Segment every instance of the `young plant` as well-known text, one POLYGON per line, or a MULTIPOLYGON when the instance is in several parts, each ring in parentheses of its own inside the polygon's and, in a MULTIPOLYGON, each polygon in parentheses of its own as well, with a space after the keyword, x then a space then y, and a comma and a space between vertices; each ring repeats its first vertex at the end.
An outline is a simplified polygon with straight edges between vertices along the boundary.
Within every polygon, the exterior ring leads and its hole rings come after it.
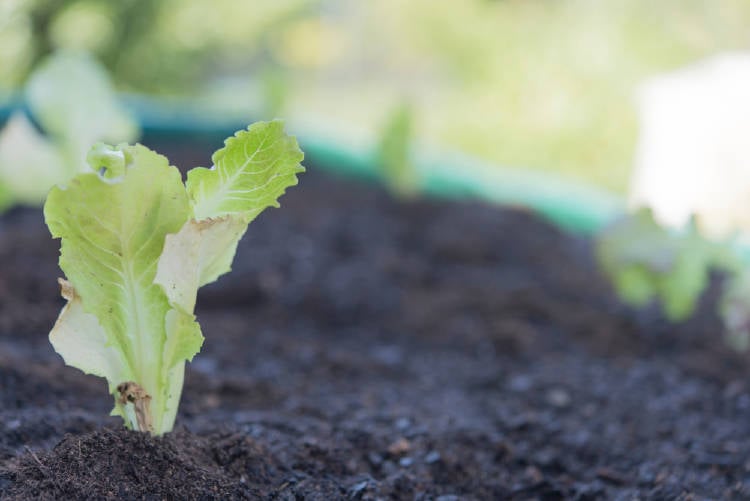
POLYGON ((414 133, 414 116, 413 109, 407 104, 402 104, 392 111, 388 117, 380 135, 376 155, 382 177, 390 191, 398 197, 406 198, 414 196, 419 190, 419 180, 418 173, 414 164, 411 151, 414 133))
POLYGON ((635 307, 642 307, 654 299, 658 299, 667 318, 675 322, 684 320, 691 315, 702 292, 708 286, 711 269, 722 270, 729 273, 735 273, 741 268, 739 259, 730 247, 704 239, 699 233, 693 220, 681 231, 671 231, 660 226, 654 219, 650 209, 642 209, 617 222, 598 235, 596 243, 596 254, 600 267, 612 281, 617 292, 623 301, 635 307))
POLYGON ((719 314, 723 322, 725 331, 725 338, 730 347, 738 351, 747 351, 750 347, 750 269, 747 268, 726 278, 719 304, 719 314))
POLYGON ((229 271, 239 241, 251 221, 268 206, 278 207, 277 200, 288 186, 296 185, 303 155, 294 137, 286 135, 280 121, 256 123, 226 140, 224 147, 213 154, 213 167, 190 169, 184 185, 180 172, 163 157, 141 145, 112 147, 97 143, 87 157, 92 172, 80 174, 50 192, 44 208, 45 219, 53 237, 61 239, 60 266, 67 278, 59 280, 64 298, 68 300, 50 334, 50 342, 68 365, 107 379, 110 393, 116 396, 112 414, 122 416, 128 427, 159 436, 173 428, 183 383, 184 366, 200 349, 204 339, 194 314, 197 289, 229 271))

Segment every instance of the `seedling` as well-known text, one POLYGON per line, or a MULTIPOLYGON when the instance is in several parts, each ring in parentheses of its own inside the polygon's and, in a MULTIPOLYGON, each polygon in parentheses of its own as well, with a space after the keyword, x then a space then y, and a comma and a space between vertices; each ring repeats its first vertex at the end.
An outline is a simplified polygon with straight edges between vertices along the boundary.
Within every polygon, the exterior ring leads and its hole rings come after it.
POLYGON ((641 307, 657 298, 667 318, 675 322, 684 320, 691 315, 701 294, 708 285, 711 269, 717 269, 733 275, 741 270, 741 261, 729 245, 706 240, 700 234, 693 219, 682 231, 671 231, 662 227, 654 220, 652 212, 648 209, 641 210, 617 222, 598 236, 596 244, 596 254, 601 268, 612 281, 619 296, 627 303, 636 307, 641 307))
POLYGON ((682 231, 675 232, 665 229, 656 223, 650 210, 643 209, 616 223, 598 236, 596 244, 596 253, 602 270, 610 277, 618 294, 623 301, 635 307, 641 307, 658 298, 666 317, 675 323, 684 320, 692 314, 699 298, 708 285, 711 271, 716 270, 725 273, 717 312, 724 324, 725 340, 730 347, 738 351, 750 350, 750 272, 743 257, 742 248, 731 242, 715 242, 704 239, 699 232, 693 219, 682 231))
POLYGON ((729 277, 724 285, 724 289, 719 304, 719 312, 724 324, 726 340, 731 347, 738 351, 747 351, 750 347, 750 270, 746 269, 729 277))
POLYGON ((413 127, 413 110, 408 104, 401 104, 388 116, 381 133, 377 149, 377 159, 382 177, 390 191, 398 197, 406 198, 414 196, 419 190, 419 177, 412 157, 413 127))
POLYGON ((184 184, 179 171, 162 156, 141 145, 94 146, 87 156, 91 172, 80 174, 50 192, 44 208, 45 220, 54 238, 61 238, 60 266, 67 278, 59 280, 66 304, 50 334, 50 342, 67 364, 106 379, 115 403, 112 414, 121 416, 130 428, 160 436, 173 428, 183 384, 184 366, 202 348, 203 336, 194 314, 197 289, 229 271, 239 241, 251 221, 268 206, 275 206, 287 187, 296 184, 303 156, 294 137, 286 135, 280 121, 256 123, 227 139, 224 147, 213 154, 213 167, 191 169, 184 184))

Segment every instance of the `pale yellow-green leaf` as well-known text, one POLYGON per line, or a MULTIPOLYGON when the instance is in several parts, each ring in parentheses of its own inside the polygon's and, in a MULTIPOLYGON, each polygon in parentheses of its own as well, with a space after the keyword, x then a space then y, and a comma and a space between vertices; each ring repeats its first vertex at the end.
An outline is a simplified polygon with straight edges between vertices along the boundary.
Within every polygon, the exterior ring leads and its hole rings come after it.
POLYGON ((12 202, 39 206, 43 201, 51 186, 66 180, 74 174, 69 168, 58 149, 35 129, 23 113, 18 112, 13 114, 0 132, 0 184, 8 194, 12 202))
POLYGON ((305 171, 300 163, 304 157, 294 137, 286 135, 281 121, 276 120, 269 122, 257 122, 226 140, 225 147, 215 152, 212 158, 214 165, 211 169, 196 168, 189 171, 186 186, 192 202, 195 216, 198 220, 230 214, 243 215, 248 223, 267 207, 278 207, 278 199, 288 186, 297 184, 297 174, 305 171))
POLYGON ((95 315, 85 312, 80 298, 71 284, 60 278, 61 294, 68 302, 63 308, 49 336, 50 341, 56 351, 68 365, 74 366, 86 373, 105 378, 109 381, 110 392, 114 393, 118 381, 126 381, 132 379, 132 370, 126 363, 125 359, 115 346, 107 343, 107 336, 95 315))
POLYGON ((248 226, 243 217, 235 215, 201 220, 189 220, 178 233, 167 236, 163 252, 158 264, 155 282, 161 285, 171 303, 178 306, 185 312, 193 313, 198 288, 217 279, 221 275, 229 271, 239 241, 248 226))
MULTIPOLYGON (((86 373, 105 378, 107 381, 110 394, 115 395, 118 383, 135 379, 132 369, 127 363, 127 359, 117 346, 107 343, 107 335, 96 317, 85 311, 80 298, 71 283, 63 279, 57 279, 61 286, 61 294, 68 302, 63 308, 49 336, 50 341, 54 349, 63 359, 67 365, 75 367, 86 373)), ((129 428, 133 428, 136 422, 135 416, 129 416, 124 406, 115 399, 115 405, 110 415, 122 417, 129 428)))

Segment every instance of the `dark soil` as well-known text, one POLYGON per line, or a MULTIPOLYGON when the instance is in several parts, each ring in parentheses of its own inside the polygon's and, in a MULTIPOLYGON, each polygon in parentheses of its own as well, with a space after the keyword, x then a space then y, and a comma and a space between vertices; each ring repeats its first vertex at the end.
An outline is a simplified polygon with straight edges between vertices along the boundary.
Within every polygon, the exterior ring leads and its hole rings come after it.
POLYGON ((653 310, 635 312, 619 304, 592 264, 590 241, 566 235, 528 213, 471 203, 397 202, 371 187, 330 179, 312 169, 282 200, 283 209, 266 211, 251 227, 239 250, 233 273, 201 291, 198 315, 207 339, 203 350, 189 366, 177 431, 159 439, 124 430, 108 413, 112 404, 103 381, 64 366, 45 338, 61 307, 56 281, 57 242, 50 240, 38 210, 17 209, 0 218, 0 497, 7 499, 275 499, 283 500, 392 499, 438 500, 567 499, 750 499, 750 363, 724 346, 709 294, 696 317, 682 325, 669 325, 653 310))

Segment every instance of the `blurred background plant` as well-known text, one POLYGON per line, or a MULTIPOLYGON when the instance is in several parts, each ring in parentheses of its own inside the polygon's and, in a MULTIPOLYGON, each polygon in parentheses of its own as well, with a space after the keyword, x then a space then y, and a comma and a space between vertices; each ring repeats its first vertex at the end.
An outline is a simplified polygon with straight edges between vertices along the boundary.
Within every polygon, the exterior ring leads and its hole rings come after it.
POLYGON ((105 69, 86 54, 61 50, 45 57, 28 78, 24 91, 26 105, 33 119, 45 134, 41 134, 23 111, 17 109, 0 130, 0 211, 15 204, 37 205, 41 206, 50 188, 56 184, 66 182, 77 173, 90 169, 85 161, 87 152, 96 141, 130 142, 136 139, 140 132, 137 122, 120 103, 105 69))
POLYGON ((413 143, 414 120, 412 108, 408 103, 401 103, 387 117, 381 129, 376 151, 377 160, 383 180, 393 194, 397 196, 407 198, 416 196, 420 188, 419 172, 414 162, 412 149, 413 143))
POLYGON ((414 137, 443 147, 462 150, 498 164, 552 170, 620 192, 627 188, 637 131, 634 88, 645 77, 684 65, 722 50, 745 48, 749 45, 750 3, 745 0, 555 0, 469 0, 458 2, 429 0, 361 2, 337 0, 281 0, 241 3, 231 0, 6 0, 0 3, 0 90, 17 92, 40 60, 57 48, 89 51, 104 63, 120 91, 171 96, 190 96, 235 113, 250 110, 259 115, 325 116, 330 123, 355 125, 374 136, 406 95, 412 108, 414 137))

